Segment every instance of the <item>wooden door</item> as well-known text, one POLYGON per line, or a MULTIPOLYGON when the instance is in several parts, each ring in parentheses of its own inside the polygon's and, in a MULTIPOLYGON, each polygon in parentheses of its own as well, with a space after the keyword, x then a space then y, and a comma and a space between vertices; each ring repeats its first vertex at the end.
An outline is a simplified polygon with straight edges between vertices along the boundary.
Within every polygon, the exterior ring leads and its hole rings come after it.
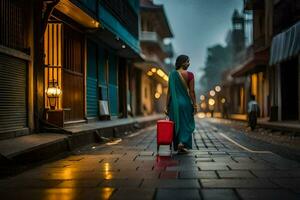
POLYGON ((64 46, 63 69, 63 108, 69 108, 69 111, 66 111, 65 116, 65 121, 70 121, 79 120, 83 119, 84 115, 84 83, 83 85, 84 79, 84 37, 81 33, 77 32, 69 27, 65 26, 64 31, 64 46))

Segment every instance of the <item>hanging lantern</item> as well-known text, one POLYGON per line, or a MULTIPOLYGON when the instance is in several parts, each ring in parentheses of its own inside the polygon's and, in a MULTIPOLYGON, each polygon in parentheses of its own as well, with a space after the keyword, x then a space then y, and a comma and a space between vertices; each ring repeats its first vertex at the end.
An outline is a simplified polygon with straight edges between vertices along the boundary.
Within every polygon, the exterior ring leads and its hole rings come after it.
POLYGON ((57 100, 61 94, 62 93, 61 89, 57 86, 51 86, 47 88, 46 93, 47 96, 49 100, 50 108, 51 110, 55 110, 57 100))

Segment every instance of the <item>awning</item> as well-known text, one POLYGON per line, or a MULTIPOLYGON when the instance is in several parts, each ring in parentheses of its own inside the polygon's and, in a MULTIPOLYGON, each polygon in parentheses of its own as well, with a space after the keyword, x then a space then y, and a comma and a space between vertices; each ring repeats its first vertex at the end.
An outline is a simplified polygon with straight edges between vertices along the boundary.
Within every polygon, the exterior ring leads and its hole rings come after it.
POLYGON ((300 52, 300 21, 298 21, 298 22, 286 31, 279 34, 274 37, 272 41, 271 51, 270 62, 269 60, 269 65, 274 65, 279 63, 290 58, 299 54, 300 52))
POLYGON ((268 63, 269 57, 269 49, 265 49, 265 50, 259 52, 255 52, 254 56, 253 56, 243 64, 236 68, 237 69, 232 72, 232 77, 241 77, 251 73, 260 72, 265 70, 268 63))
POLYGON ((71 1, 69 0, 60 0, 58 4, 57 4, 55 8, 66 15, 85 27, 87 28, 96 29, 100 27, 100 22, 92 16, 91 16, 76 5, 71 1))

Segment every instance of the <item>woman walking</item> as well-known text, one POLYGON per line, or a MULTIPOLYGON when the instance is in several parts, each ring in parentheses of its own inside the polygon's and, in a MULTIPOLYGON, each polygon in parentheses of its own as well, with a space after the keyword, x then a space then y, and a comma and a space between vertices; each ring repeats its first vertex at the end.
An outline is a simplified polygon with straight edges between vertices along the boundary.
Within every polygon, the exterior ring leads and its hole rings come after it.
POLYGON ((175 67, 176 65, 176 70, 174 70, 170 73, 169 78, 168 92, 167 101, 167 108, 166 112, 169 117, 175 124, 175 131, 173 145, 174 143, 174 149, 179 151, 177 153, 188 153, 188 149, 192 149, 192 134, 195 128, 194 114, 196 113, 197 109, 195 96, 194 85, 194 74, 188 71, 187 70, 190 64, 189 61, 189 57, 185 55, 181 55, 177 57, 175 67))

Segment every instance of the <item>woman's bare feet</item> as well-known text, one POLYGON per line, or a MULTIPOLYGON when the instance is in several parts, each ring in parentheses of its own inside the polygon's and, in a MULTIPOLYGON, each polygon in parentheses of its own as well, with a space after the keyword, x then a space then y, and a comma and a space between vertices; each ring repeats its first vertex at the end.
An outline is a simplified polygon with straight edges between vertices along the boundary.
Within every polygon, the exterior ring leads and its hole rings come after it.
POLYGON ((178 146, 178 153, 181 154, 185 154, 189 153, 189 150, 187 148, 186 149, 182 143, 179 143, 178 146))

